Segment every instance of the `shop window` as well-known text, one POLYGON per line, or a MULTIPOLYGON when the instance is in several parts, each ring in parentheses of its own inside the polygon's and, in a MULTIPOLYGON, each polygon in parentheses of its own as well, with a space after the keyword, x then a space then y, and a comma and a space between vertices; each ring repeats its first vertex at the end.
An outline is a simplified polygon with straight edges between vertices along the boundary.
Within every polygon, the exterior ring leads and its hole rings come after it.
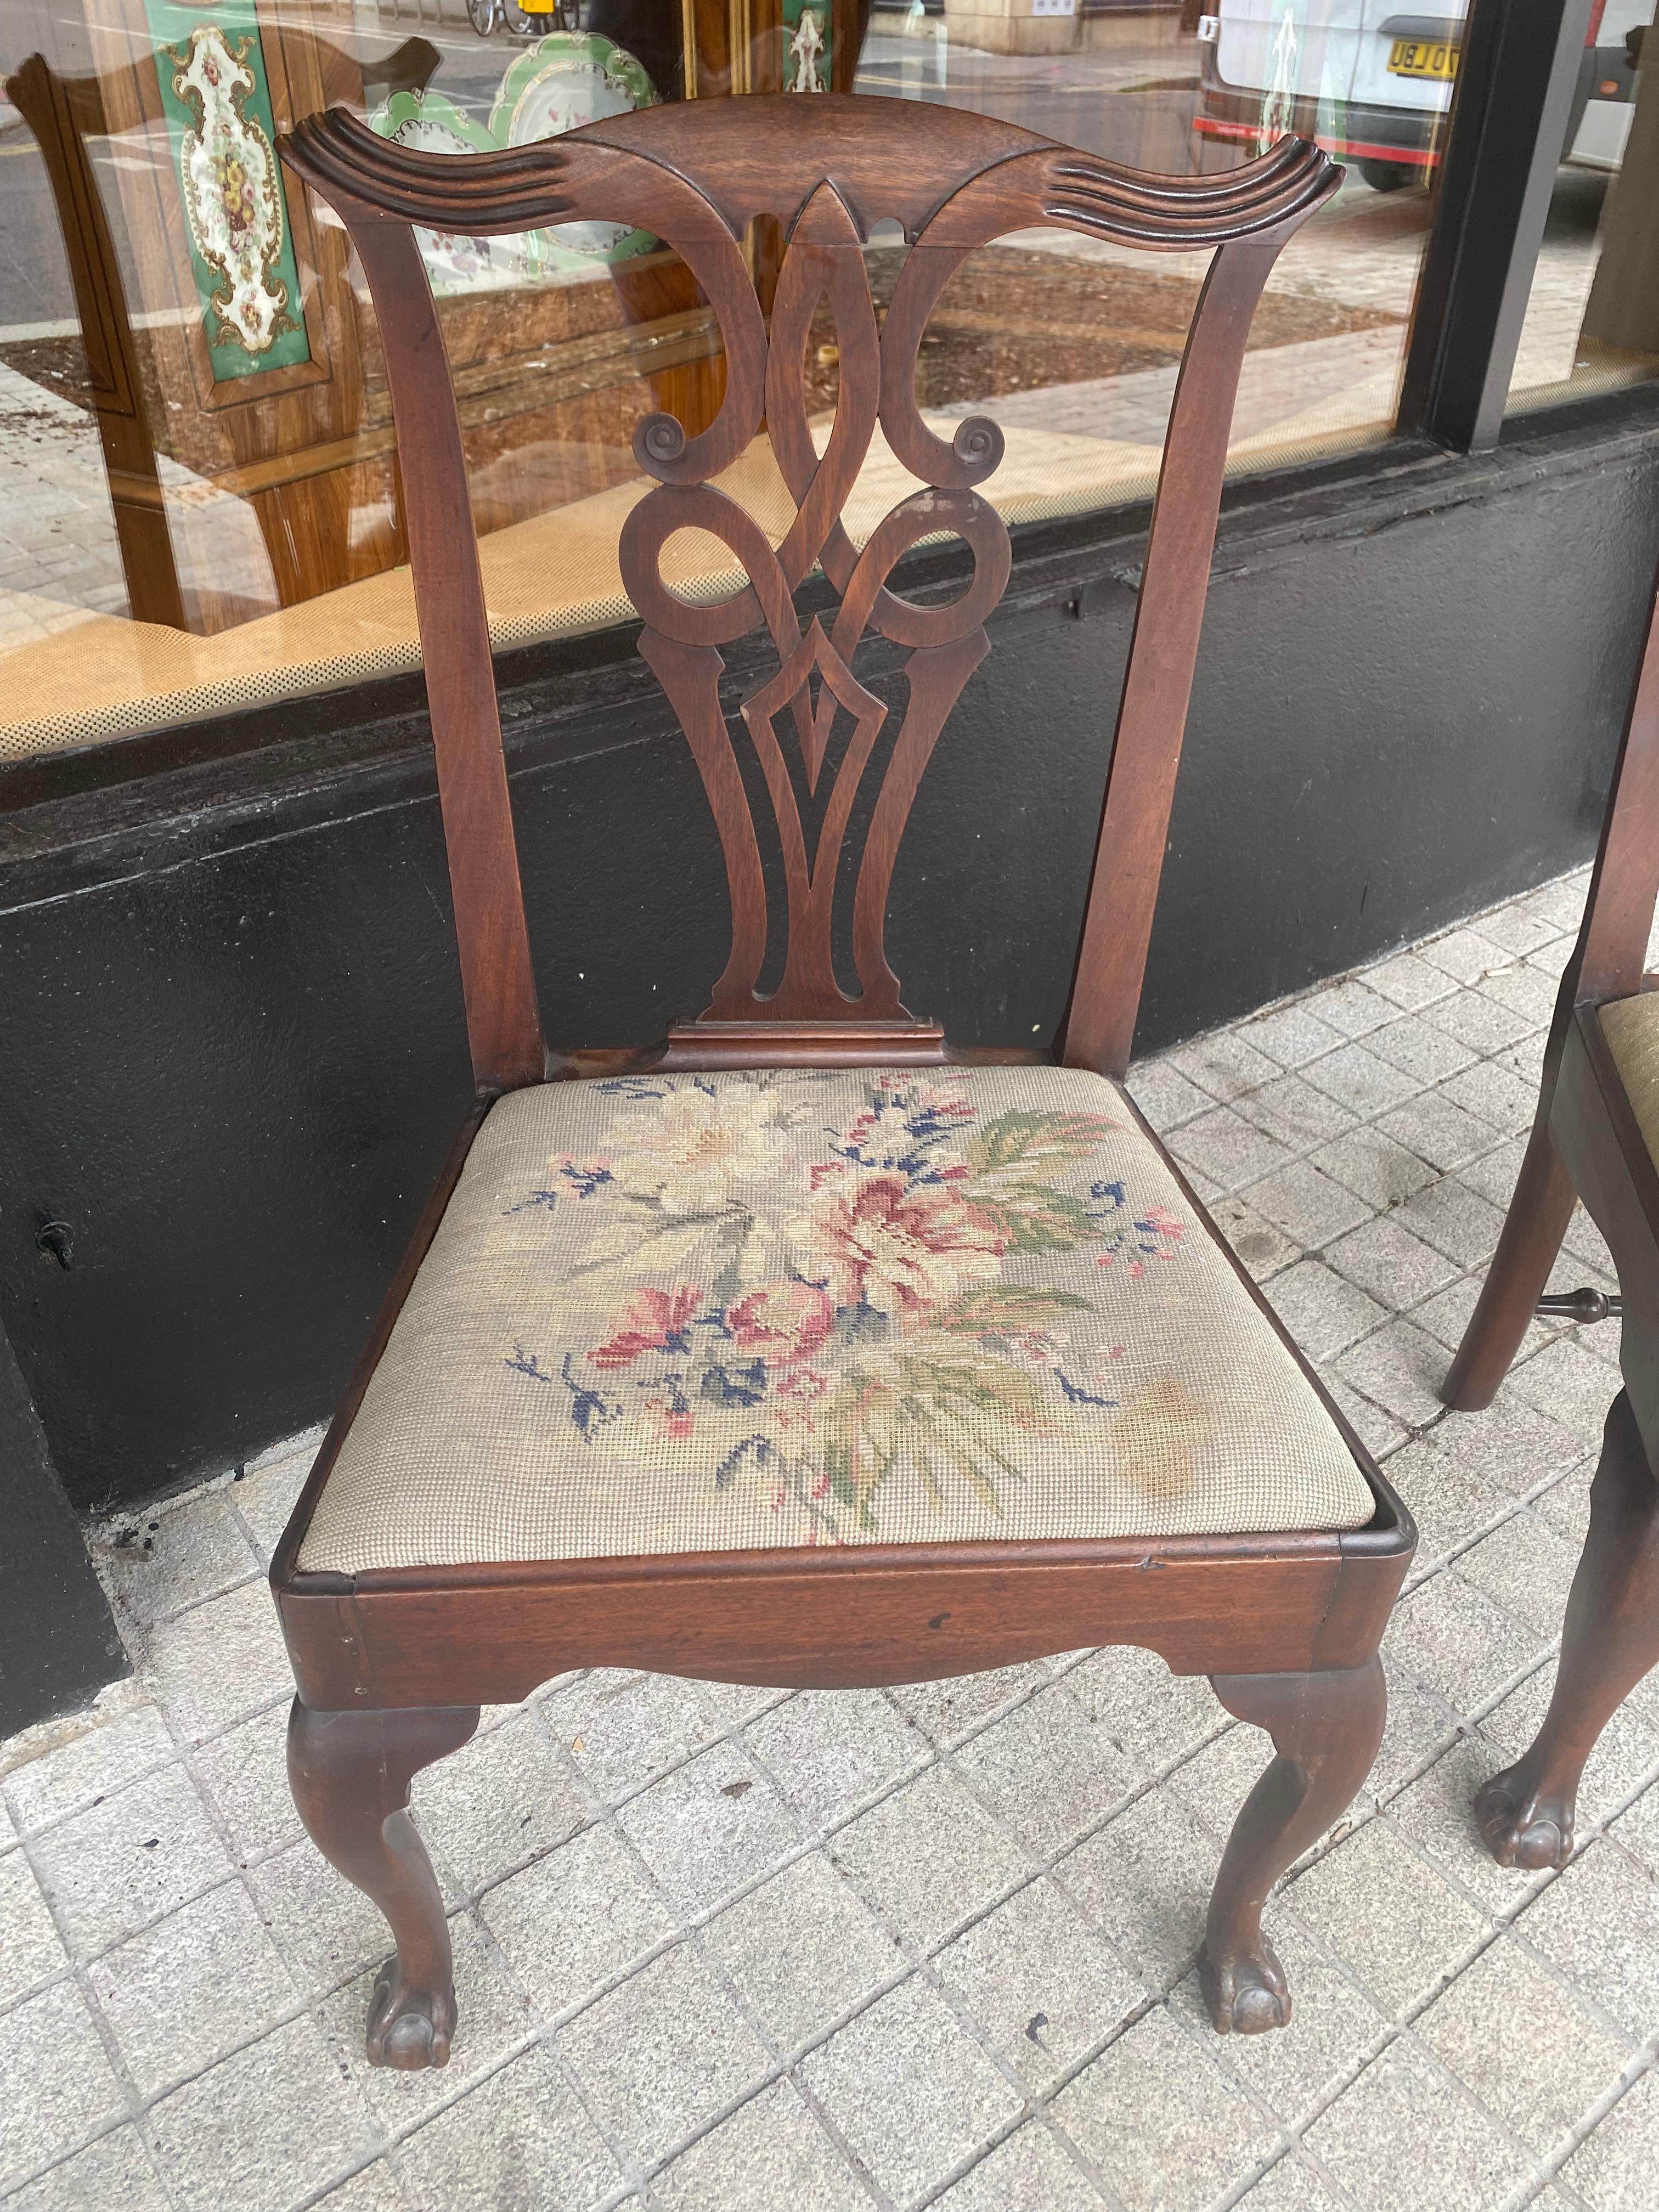
MULTIPOLYGON (((1352 451, 1389 435, 1458 55, 1457 15, 1402 15, 1391 0, 1217 0, 1129 7, 1090 0, 13 0, 0 17, 0 757, 100 741, 416 667, 419 659, 384 367, 366 288, 333 215, 279 168, 271 140, 297 116, 343 100, 390 137, 460 158, 658 100, 842 90, 975 107, 1139 168, 1217 173, 1253 157, 1286 129, 1316 137, 1350 163, 1342 191, 1285 253, 1255 320, 1233 430, 1238 472, 1352 451)), ((628 618, 613 550, 619 520, 641 491, 629 441, 641 417, 664 409, 699 428, 723 390, 718 331, 690 275, 653 237, 592 223, 504 239, 423 238, 463 421, 493 631, 500 650, 628 618)), ((1078 513, 1149 494, 1183 338, 1208 256, 1154 256, 1039 229, 970 256, 942 299, 921 355, 921 401, 938 417, 990 413, 1004 428, 1006 457, 986 489, 1012 520, 1078 513)), ((747 495, 787 526, 781 479, 762 448, 740 463, 747 495)), ((887 224, 867 249, 876 300, 889 297, 906 247, 887 224)), ((891 503, 897 464, 878 449, 849 520, 891 503)), ((682 589, 722 590, 717 553, 688 540, 682 589)), ((836 392, 834 330, 811 339, 825 435, 836 392)), ((775 225, 759 224, 748 246, 763 299, 781 248, 775 225)))
POLYGON ((1654 0, 1596 0, 1574 89, 1549 211, 1510 386, 1510 409, 1521 411, 1638 383, 1659 374, 1659 40, 1643 50, 1653 37, 1654 0))

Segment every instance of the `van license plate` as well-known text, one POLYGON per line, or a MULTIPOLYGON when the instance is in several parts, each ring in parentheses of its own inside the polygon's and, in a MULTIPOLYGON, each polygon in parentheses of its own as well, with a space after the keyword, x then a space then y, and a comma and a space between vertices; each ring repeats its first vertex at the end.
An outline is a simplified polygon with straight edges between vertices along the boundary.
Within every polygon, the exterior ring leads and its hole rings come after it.
POLYGON ((1387 67, 1390 73, 1412 77, 1446 81, 1455 78, 1459 58, 1459 46, 1449 43, 1402 39, 1393 41, 1387 67))

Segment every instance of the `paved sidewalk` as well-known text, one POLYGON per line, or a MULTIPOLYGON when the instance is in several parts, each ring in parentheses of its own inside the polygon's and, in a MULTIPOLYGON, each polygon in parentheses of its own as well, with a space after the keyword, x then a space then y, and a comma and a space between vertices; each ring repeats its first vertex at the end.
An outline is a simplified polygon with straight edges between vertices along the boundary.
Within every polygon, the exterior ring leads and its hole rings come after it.
MULTIPOLYGON (((1202 2021, 1193 1964, 1221 1840, 1267 1748, 1193 1682, 1133 1652, 1083 1653, 988 1677, 884 1693, 774 1694, 610 1673, 562 1678, 416 1784, 416 1811, 453 1905, 463 2022, 449 2069, 410 2078, 366 2069, 361 2033, 382 1923, 301 1836, 280 1769, 288 1675, 261 1571, 301 1479, 309 1440, 101 1535, 100 1552, 142 1673, 85 1718, 0 1749, 0 2185, 6 2212, 562 2211, 626 2204, 658 2212, 822 2212, 930 2205, 946 2212, 1181 2212, 1246 2201, 1253 2212, 1652 2210, 1659 2185, 1659 1686, 1633 1695, 1589 1766, 1577 1858, 1559 1875, 1499 1872, 1478 1850, 1466 1808, 1474 1787, 1528 1740, 1546 1698, 1598 1431, 1617 1384, 1614 1330, 1537 1331, 1493 1412, 1448 1417, 1433 1395, 1498 1231, 1533 1105, 1542 1034, 1584 890, 1577 877, 1144 1066, 1133 1087, 1419 1515, 1421 1559, 1388 1638, 1392 1721, 1369 1791, 1272 1900, 1268 1922, 1297 1996, 1287 2032, 1219 2040, 1202 2021)), ((1559 1280, 1607 1284, 1605 1250, 1581 1217, 1559 1280)))

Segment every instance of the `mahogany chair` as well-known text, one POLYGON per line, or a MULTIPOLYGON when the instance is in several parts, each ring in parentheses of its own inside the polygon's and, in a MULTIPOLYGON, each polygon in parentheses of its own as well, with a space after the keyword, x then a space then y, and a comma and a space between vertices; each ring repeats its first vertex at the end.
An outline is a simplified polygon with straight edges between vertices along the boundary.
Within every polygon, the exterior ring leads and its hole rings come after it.
POLYGON ((1222 178, 1144 178, 972 112, 831 95, 677 104, 589 126, 545 145, 459 162, 391 147, 337 110, 300 125, 283 157, 339 211, 372 284, 392 379, 477 1097, 276 1555, 271 1577, 299 1686, 289 1738, 295 1798, 318 1846, 386 1913, 398 1947, 372 2002, 369 2058, 404 2068, 445 2062, 455 2020, 446 1917, 408 1807, 412 1775, 468 1739, 483 1703, 516 1701, 563 1669, 611 1666, 755 1684, 829 1687, 943 1678, 1101 1643, 1147 1646, 1270 1735, 1278 1751, 1231 1832, 1209 1911, 1202 1974, 1216 2027, 1258 2032, 1289 2019, 1290 1994, 1260 1921, 1269 1885, 1346 1808, 1371 1764, 1385 1717, 1377 1644, 1415 1543, 1413 1525, 1119 1085, 1127 1063, 1202 614, 1236 382, 1254 305, 1280 246, 1336 186, 1340 172, 1301 141, 1222 178), (715 813, 729 881, 732 951, 706 1012, 636 1052, 544 1052, 532 982, 484 609, 451 386, 411 223, 473 234, 592 216, 645 226, 683 254, 720 318, 728 368, 720 416, 694 439, 663 414, 641 422, 635 453, 653 485, 628 516, 620 554, 647 659, 672 702, 715 813), (907 1012, 881 948, 889 884, 911 799, 1010 572, 1007 531, 976 488, 998 465, 1001 433, 970 418, 945 443, 919 416, 912 380, 928 311, 968 252, 1008 230, 1040 222, 1158 250, 1216 247, 1175 398, 1061 1060, 948 1048, 937 1026, 907 1012), (777 547, 714 479, 751 445, 764 422, 799 513, 777 547), (857 550, 838 518, 878 422, 920 482, 857 550), (687 526, 722 538, 750 580, 716 604, 691 604, 661 580, 664 543, 687 526), (889 581, 907 548, 941 532, 966 541, 972 577, 951 603, 907 599, 889 581), (826 295, 838 330, 840 403, 820 459, 802 398, 807 327, 826 295), (908 649, 908 698, 879 778, 869 767, 889 717, 854 671, 866 630, 908 649), (884 325, 872 313, 860 241, 887 215, 915 241, 884 325), (723 645, 763 628, 778 665, 729 721, 719 699, 723 645), (763 213, 787 232, 769 331, 739 241, 763 213), (792 595, 818 565, 841 611, 802 625, 792 595), (786 894, 770 913, 756 823, 769 805, 786 894), (865 775, 879 782, 860 852, 843 850, 865 775), (815 843, 804 826, 823 775, 827 792, 815 843), (770 945, 781 968, 769 996, 757 988, 770 945))
POLYGON ((1659 888, 1659 599, 1651 609, 1578 940, 1564 973, 1547 1045, 1536 1117, 1493 1261, 1441 1395, 1457 1411, 1490 1405, 1535 1312, 1565 1313, 1586 1322, 1622 1316, 1622 1389, 1613 1401, 1591 1494, 1591 1520, 1566 1609, 1562 1650, 1551 1706, 1531 1747, 1477 1794, 1475 1811, 1486 1844, 1501 1864, 1564 1865, 1573 1848, 1577 1790, 1586 1759, 1619 1704, 1659 1661, 1659 977, 1643 975, 1659 888), (1545 1288, 1579 1197, 1607 1241, 1621 1288, 1616 1299, 1589 1289, 1547 1297, 1545 1288))

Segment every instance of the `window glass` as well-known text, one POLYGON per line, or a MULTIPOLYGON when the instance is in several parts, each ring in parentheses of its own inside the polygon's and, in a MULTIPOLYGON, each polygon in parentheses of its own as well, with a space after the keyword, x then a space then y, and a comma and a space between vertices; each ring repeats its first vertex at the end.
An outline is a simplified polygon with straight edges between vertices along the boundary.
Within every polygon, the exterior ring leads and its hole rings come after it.
POLYGON ((1659 46, 1641 63, 1655 12, 1653 0, 1596 0, 1579 69, 1562 153, 1510 386, 1510 410, 1522 410, 1642 381, 1659 372, 1659 46))
MULTIPOLYGON (((363 277, 337 220, 275 161, 272 138, 302 114, 343 101, 401 143, 462 158, 659 100, 839 89, 976 108, 1137 168, 1208 173, 1250 160, 1286 129, 1316 137, 1349 162, 1341 192, 1285 251, 1255 321, 1233 430, 1238 472, 1351 450, 1389 434, 1456 62, 1458 20, 1392 13, 1393 0, 1216 0, 1217 10, 1085 0, 556 0, 532 10, 501 0, 10 0, 0 15, 0 757, 108 739, 418 665, 385 363, 363 277)), ((653 237, 592 222, 498 240, 424 234, 422 244, 453 366, 497 649, 627 619, 614 549, 619 521, 641 491, 630 439, 642 416, 667 409, 696 430, 718 406, 724 374, 713 319, 690 275, 653 237)), ((1063 231, 1030 230, 969 258, 940 303, 921 352, 920 398, 934 416, 990 412, 1005 428, 1006 458, 986 489, 1012 520, 1074 513, 1150 493, 1180 354, 1207 256, 1150 256, 1063 231)), ((761 447, 738 464, 744 489, 781 533, 788 518, 777 472, 761 447)), ((837 354, 827 323, 810 348, 821 437, 833 410, 837 354)), ((906 246, 889 223, 867 250, 877 303, 890 296, 906 246)), ((719 590, 718 548, 686 538, 684 589, 719 590)), ((885 510, 897 464, 877 450, 854 506, 885 510)), ((778 240, 762 224, 749 246, 764 296, 778 240)))
MULTIPOLYGON (((1386 437, 1391 429, 1457 57, 1455 22, 1434 37, 1376 0, 1218 0, 1218 9, 1127 8, 1101 0, 946 0, 937 14, 915 1, 873 12, 856 73, 858 88, 977 108, 1133 167, 1183 173, 1219 172, 1255 157, 1287 130, 1316 138, 1346 162, 1343 189, 1282 254, 1255 320, 1232 430, 1234 473, 1352 450, 1386 437)), ((1152 489, 1182 345, 1209 256, 1149 254, 1056 230, 1025 232, 973 256, 943 301, 923 360, 922 397, 951 411, 989 413, 1011 433, 1002 498, 1008 512, 1054 514, 1144 495, 1152 489), (1042 455, 1047 484, 1014 490, 1006 476, 1042 455)))

